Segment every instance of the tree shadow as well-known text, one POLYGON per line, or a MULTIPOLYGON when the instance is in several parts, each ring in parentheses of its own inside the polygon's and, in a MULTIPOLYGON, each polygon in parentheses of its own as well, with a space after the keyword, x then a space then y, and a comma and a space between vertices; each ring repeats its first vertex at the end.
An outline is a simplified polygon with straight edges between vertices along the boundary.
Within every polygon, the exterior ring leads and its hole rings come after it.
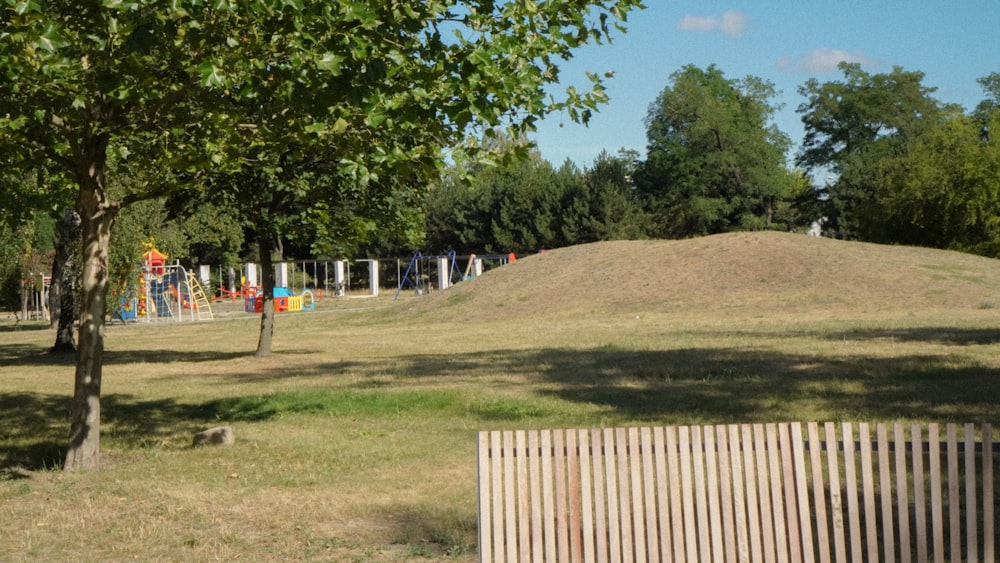
POLYGON ((830 334, 827 339, 834 340, 893 340, 901 342, 922 342, 962 346, 979 345, 987 345, 1000 343, 1000 329, 971 329, 947 327, 922 327, 918 328, 892 329, 859 329, 830 334))

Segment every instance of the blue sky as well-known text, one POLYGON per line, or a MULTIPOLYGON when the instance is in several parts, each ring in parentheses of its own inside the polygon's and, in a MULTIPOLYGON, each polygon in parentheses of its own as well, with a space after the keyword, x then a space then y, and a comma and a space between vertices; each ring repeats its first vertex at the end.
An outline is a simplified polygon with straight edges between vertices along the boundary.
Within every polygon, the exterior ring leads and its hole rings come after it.
POLYGON ((606 84, 610 100, 586 127, 572 123, 566 116, 553 115, 540 122, 533 136, 544 158, 557 166, 567 159, 587 168, 603 148, 614 154, 621 148, 634 149, 645 155, 645 118, 649 105, 669 83, 669 76, 684 65, 691 64, 704 68, 713 63, 731 79, 752 75, 772 81, 780 92, 776 101, 784 105, 774 121, 797 145, 804 135, 796 109, 804 100, 796 91, 809 77, 828 82, 843 77, 835 66, 841 59, 860 63, 868 73, 890 72, 894 66, 925 73, 924 86, 937 87, 936 98, 972 109, 984 96, 976 79, 1000 70, 1000 0, 912 1, 845 1, 821 2, 802 0, 739 2, 646 0, 647 9, 630 14, 627 34, 616 33, 613 44, 587 47, 561 66, 562 84, 586 85, 585 71, 616 73, 606 84))

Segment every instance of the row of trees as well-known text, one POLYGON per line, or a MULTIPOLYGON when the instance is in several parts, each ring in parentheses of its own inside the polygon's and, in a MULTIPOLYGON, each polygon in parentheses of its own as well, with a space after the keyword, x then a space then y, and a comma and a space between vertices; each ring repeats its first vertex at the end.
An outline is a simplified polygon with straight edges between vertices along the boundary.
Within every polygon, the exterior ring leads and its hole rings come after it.
POLYGON ((584 172, 567 163, 556 170, 536 154, 531 159, 473 171, 471 185, 450 177, 430 193, 427 214, 427 237, 434 250, 457 248, 489 252, 524 251, 617 238, 682 238, 739 230, 805 230, 818 223, 828 235, 866 241, 948 248, 1000 258, 1000 147, 995 133, 1000 127, 1000 73, 979 80, 987 96, 970 114, 933 98, 934 89, 922 84, 924 74, 895 68, 889 73, 869 74, 855 64, 842 64, 843 79, 826 82, 810 80, 799 89, 806 100, 798 109, 807 132, 791 169, 787 160, 792 141, 771 123, 778 108, 773 84, 759 78, 728 79, 719 68, 687 66, 674 73, 665 89, 650 106, 646 121, 648 145, 645 160, 634 154, 602 155, 584 172))

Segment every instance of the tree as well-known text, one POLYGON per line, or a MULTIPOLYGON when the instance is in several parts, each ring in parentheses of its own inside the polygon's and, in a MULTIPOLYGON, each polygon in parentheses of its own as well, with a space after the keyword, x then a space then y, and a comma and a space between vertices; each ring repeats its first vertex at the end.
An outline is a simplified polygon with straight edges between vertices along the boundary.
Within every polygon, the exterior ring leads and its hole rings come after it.
POLYGON ((632 240, 645 238, 648 225, 648 219, 633 185, 632 179, 638 160, 637 153, 622 151, 617 157, 602 151, 577 181, 570 183, 560 206, 562 210, 561 229, 563 237, 568 244, 580 244, 592 242, 614 240, 632 240))
POLYGON ((789 200, 795 185, 795 177, 785 166, 785 154, 790 146, 789 138, 769 123, 778 108, 772 101, 776 94, 773 83, 751 76, 741 79, 729 79, 714 65, 704 69, 689 65, 671 75, 671 82, 650 106, 647 118, 647 158, 637 172, 637 188, 647 202, 653 223, 651 233, 656 237, 675 238, 704 235, 736 230, 789 228, 776 213, 782 202, 789 200))
POLYGON ((796 110, 801 114, 806 134, 796 161, 808 171, 820 173, 827 171, 835 178, 820 195, 831 203, 829 219, 844 236, 872 241, 884 240, 886 210, 880 204, 875 189, 876 164, 883 158, 890 158, 905 150, 906 143, 917 138, 943 115, 946 107, 931 96, 936 89, 922 85, 924 73, 907 71, 895 66, 891 73, 869 74, 856 63, 841 63, 840 68, 844 76, 843 80, 821 83, 812 78, 798 90, 807 100, 796 110))
POLYGON ((505 125, 522 132, 547 112, 562 109, 583 122, 606 98, 595 75, 591 92, 567 91, 565 97, 551 102, 546 86, 558 80, 557 61, 587 42, 602 42, 640 0, 594 0, 545 3, 485 0, 434 0, 418 3, 374 0, 345 3, 305 3, 295 0, 221 0, 217 2, 149 0, 106 0, 101 3, 21 0, 3 5, 0 30, 0 142, 13 142, 65 169, 77 185, 76 208, 81 218, 83 256, 80 334, 66 470, 95 467, 99 463, 100 401, 109 238, 114 220, 123 206, 194 184, 210 169, 238 171, 253 144, 272 142, 277 131, 303 139, 327 137, 344 141, 339 170, 362 181, 381 172, 410 167, 430 176, 442 162, 441 148, 455 143, 476 127, 505 125), (106 164, 111 153, 121 158, 123 165, 152 172, 118 200, 107 193, 106 164), (258 111, 246 115, 249 100, 258 111))
MULTIPOLYGON (((878 162, 874 186, 878 207, 886 212, 880 222, 885 225, 879 232, 883 238, 877 241, 957 250, 1000 258, 1000 140, 982 135, 984 122, 977 118, 956 112, 911 141, 900 153, 882 159, 878 162)), ((984 123, 989 130, 1000 126, 1000 111, 993 110, 991 121, 984 123)))

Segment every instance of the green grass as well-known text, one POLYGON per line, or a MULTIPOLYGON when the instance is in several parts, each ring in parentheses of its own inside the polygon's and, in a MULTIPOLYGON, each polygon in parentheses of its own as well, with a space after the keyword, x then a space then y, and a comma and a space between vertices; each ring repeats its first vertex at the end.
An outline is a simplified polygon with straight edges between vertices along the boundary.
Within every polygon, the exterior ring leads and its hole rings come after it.
POLYGON ((8 560, 328 560, 332 561, 475 560, 475 430, 490 429, 812 420, 918 420, 1000 422, 1000 319, 993 308, 972 308, 947 314, 915 311, 879 317, 849 311, 817 320, 778 314, 733 315, 721 310, 679 318, 660 311, 562 319, 545 315, 492 322, 486 314, 463 324, 399 314, 395 303, 383 299, 323 304, 318 311, 278 318, 274 356, 261 362, 252 358, 258 320, 254 316, 201 324, 108 327, 102 410, 104 469, 67 476, 57 469, 65 446, 72 363, 43 353, 55 335, 34 325, 0 329, 0 552, 8 560), (192 448, 193 433, 223 423, 234 427, 238 443, 232 448, 192 448))

